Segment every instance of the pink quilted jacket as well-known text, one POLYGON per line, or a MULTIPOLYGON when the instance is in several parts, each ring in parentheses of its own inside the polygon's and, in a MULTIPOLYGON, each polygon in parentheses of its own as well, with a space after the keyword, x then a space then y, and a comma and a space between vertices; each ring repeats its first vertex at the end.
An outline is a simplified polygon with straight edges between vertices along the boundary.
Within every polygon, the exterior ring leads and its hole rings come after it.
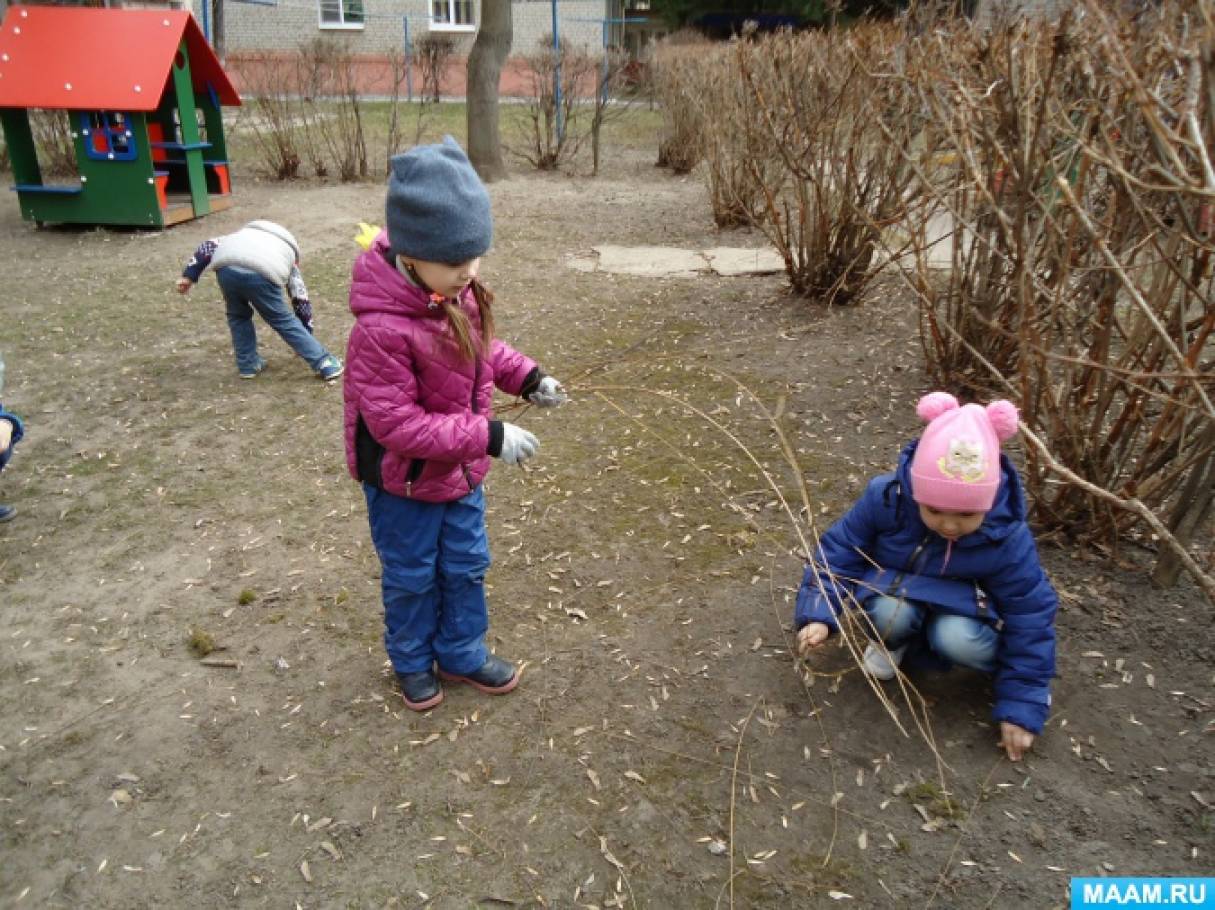
MULTIPOLYGON (((475 362, 463 361, 448 334, 448 324, 442 310, 425 292, 411 284, 386 258, 387 236, 383 231, 368 250, 355 261, 349 304, 357 320, 349 337, 344 384, 344 416, 347 463, 352 476, 395 495, 433 502, 453 501, 471 492, 487 473, 493 386, 517 396, 537 364, 495 338, 488 355, 475 362)), ((478 336, 481 324, 472 292, 466 289, 459 299, 478 336)))

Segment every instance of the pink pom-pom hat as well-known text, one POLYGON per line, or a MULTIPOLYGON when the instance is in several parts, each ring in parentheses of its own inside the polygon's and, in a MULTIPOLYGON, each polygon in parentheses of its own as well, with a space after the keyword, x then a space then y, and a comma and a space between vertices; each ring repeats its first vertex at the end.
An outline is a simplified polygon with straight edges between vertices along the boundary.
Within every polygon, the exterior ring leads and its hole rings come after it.
POLYGON ((1019 414, 1014 404, 1003 400, 993 402, 985 407, 975 404, 960 405, 955 397, 945 392, 933 392, 921 398, 917 406, 917 414, 928 423, 914 454, 910 469, 913 497, 917 503, 943 511, 962 512, 987 512, 994 503, 1001 477, 1000 442, 1013 436, 1018 428, 1019 414))

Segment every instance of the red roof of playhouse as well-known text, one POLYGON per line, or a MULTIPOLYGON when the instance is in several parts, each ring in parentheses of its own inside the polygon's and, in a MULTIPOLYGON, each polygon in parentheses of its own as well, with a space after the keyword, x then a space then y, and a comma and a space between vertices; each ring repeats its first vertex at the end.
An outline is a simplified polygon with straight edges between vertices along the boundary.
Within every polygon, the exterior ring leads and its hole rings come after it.
POLYGON ((84 110, 155 111, 171 73, 171 66, 184 35, 195 92, 207 92, 210 85, 223 105, 240 105, 239 97, 189 11, 174 10, 140 10, 18 5, 10 7, 0 29, 0 107, 84 110))

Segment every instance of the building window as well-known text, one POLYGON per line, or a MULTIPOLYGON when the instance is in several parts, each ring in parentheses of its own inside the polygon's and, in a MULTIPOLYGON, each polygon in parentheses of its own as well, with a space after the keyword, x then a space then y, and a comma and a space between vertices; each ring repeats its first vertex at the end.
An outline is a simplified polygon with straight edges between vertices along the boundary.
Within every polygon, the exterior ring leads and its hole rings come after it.
POLYGON ((320 18, 320 28, 344 28, 359 29, 363 27, 365 18, 363 0, 319 0, 320 18))
POLYGON ((431 0, 431 29, 438 31, 475 31, 475 24, 473 11, 473 0, 431 0))

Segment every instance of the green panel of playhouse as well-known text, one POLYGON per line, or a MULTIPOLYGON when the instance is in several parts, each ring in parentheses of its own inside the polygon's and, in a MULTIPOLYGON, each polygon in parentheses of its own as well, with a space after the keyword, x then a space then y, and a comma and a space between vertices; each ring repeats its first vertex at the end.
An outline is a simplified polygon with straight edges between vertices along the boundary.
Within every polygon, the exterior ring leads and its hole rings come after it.
POLYGON ((0 124, 2 126, 15 183, 38 184, 42 182, 33 135, 28 113, 25 109, 3 108, 0 112, 0 124))
MULTIPOLYGON (((88 138, 78 127, 77 113, 73 112, 74 125, 73 138, 79 175, 80 192, 74 194, 48 191, 17 191, 24 219, 40 222, 142 226, 162 226, 163 218, 153 179, 153 166, 143 113, 128 114, 128 124, 137 150, 135 159, 128 161, 90 158, 85 151, 88 138)), ((73 185, 77 181, 64 181, 64 185, 73 185)))
POLYGON ((215 106, 209 95, 195 94, 195 106, 203 112, 207 138, 212 147, 206 151, 205 158, 209 161, 227 162, 228 158, 223 124, 222 109, 215 106))
POLYGON ((185 155, 191 197, 195 216, 207 215, 211 210, 206 181, 203 150, 196 147, 201 144, 196 116, 187 45, 181 42, 178 58, 183 62, 180 66, 174 61, 172 68, 172 75, 178 106, 182 144, 186 146, 185 155))

